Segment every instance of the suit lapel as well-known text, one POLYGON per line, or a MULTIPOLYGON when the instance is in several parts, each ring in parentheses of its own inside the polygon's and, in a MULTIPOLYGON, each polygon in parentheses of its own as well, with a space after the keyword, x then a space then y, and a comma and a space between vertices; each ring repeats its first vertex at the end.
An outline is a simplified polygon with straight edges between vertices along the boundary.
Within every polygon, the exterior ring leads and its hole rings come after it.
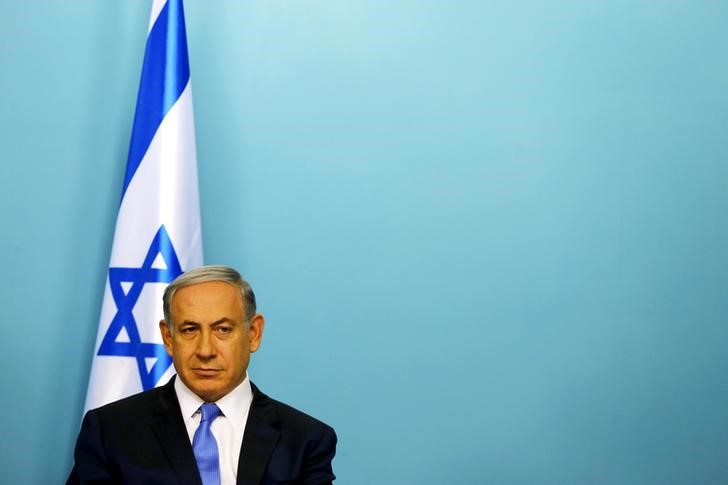
POLYGON ((179 483, 201 485, 200 475, 197 469, 196 462, 183 419, 173 386, 174 377, 167 384, 160 389, 159 397, 154 410, 154 417, 151 427, 160 443, 169 462, 176 473, 179 483))
POLYGON ((280 437, 280 426, 277 414, 270 399, 251 383, 253 398, 244 433, 238 467, 237 480, 237 485, 258 485, 269 463, 271 456, 280 437))

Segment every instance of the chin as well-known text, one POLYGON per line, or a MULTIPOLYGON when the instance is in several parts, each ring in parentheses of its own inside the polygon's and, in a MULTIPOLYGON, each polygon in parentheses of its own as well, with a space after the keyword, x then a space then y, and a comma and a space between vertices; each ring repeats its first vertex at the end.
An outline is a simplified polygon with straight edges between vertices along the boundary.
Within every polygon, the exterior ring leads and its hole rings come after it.
POLYGON ((217 400, 224 395, 223 391, 219 389, 213 389, 205 387, 199 387, 194 390, 197 395, 209 401, 217 400), (207 399, 209 398, 215 398, 213 399, 207 399))
POLYGON ((210 382, 201 381, 197 379, 191 382, 185 382, 185 385, 195 394, 207 402, 211 402, 219 398, 223 394, 224 394, 220 388, 216 386, 212 386, 210 382), (213 397, 216 399, 209 399, 213 397))

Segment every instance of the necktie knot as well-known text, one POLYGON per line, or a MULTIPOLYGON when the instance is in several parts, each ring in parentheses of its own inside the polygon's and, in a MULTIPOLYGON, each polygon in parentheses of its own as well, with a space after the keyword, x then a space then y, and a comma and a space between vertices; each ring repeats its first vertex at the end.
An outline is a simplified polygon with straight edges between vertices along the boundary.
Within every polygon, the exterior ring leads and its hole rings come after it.
POLYGON ((215 403, 205 403, 200 406, 201 417, 201 421, 206 422, 211 422, 223 413, 215 403))

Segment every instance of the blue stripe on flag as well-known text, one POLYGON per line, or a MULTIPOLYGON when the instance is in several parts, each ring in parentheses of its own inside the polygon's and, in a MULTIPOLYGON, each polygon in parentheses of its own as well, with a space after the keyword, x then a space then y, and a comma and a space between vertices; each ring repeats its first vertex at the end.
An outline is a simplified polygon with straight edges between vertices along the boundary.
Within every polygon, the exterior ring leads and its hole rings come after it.
POLYGON ((165 115, 177 100, 187 84, 190 76, 186 36, 184 26, 184 15, 181 0, 169 0, 160 12, 149 34, 146 47, 132 133, 124 183, 122 191, 122 199, 137 169, 165 115))

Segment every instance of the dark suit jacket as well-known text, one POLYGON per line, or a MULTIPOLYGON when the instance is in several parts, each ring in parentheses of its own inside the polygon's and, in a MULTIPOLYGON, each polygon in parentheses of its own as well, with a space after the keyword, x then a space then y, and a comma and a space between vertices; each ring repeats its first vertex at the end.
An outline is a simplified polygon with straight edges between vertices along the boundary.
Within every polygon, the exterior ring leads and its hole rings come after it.
MULTIPOLYGON (((173 484, 201 484, 200 476, 173 385, 174 378, 164 386, 129 397, 88 412, 84 418, 75 449, 75 464, 66 484, 88 483, 173 484)), ((252 385, 253 399, 245 429, 237 476, 237 485, 270 484, 330 484, 335 477, 330 464, 335 454, 336 435, 331 427, 291 407, 270 398, 252 385)))

